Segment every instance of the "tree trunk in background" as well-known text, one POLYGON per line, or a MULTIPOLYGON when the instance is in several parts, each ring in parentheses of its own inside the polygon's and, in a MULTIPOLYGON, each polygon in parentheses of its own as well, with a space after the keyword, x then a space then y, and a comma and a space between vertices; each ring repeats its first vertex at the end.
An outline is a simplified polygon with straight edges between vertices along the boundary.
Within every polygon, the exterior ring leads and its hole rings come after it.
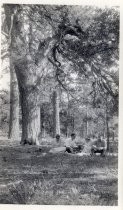
POLYGON ((72 133, 74 133, 75 129, 75 124, 74 115, 73 113, 72 120, 72 133))
POLYGON ((7 28, 5 30, 7 31, 5 31, 8 35, 8 47, 9 57, 10 75, 10 116, 9 127, 8 138, 15 140, 19 140, 19 95, 18 84, 14 67, 12 61, 11 55, 12 49, 13 35, 12 37, 13 23, 15 7, 17 6, 13 5, 9 6, 6 4, 4 4, 5 20, 7 28))
POLYGON ((46 135, 45 128, 44 113, 44 109, 42 104, 40 107, 40 127, 41 137, 44 138, 45 138, 46 135))
POLYGON ((19 140, 19 95, 18 84, 14 68, 12 64, 10 62, 10 112, 9 129, 8 138, 11 139, 15 140, 19 140))
POLYGON ((65 136, 68 137, 68 115, 65 123, 65 129, 66 127, 65 132, 65 136))
POLYGON ((83 139, 84 137, 84 124, 82 123, 80 133, 80 135, 83 139))
POLYGON ((110 145, 109 138, 109 131, 108 118, 108 110, 107 101, 107 97, 106 100, 106 117, 105 115, 106 123, 106 131, 107 145, 107 151, 109 151, 110 146, 109 143, 110 145))
POLYGON ((88 136, 88 105, 86 105, 86 139, 88 136))
POLYGON ((43 124, 41 134, 42 132, 42 138, 45 138, 46 136, 45 123, 45 121, 43 124))
POLYGON ((54 125, 54 130, 53 135, 54 139, 57 133, 58 134, 60 135, 60 124, 59 109, 59 93, 57 88, 53 93, 53 111, 54 125))
POLYGON ((112 137, 112 141, 114 142, 115 137, 114 133, 114 129, 113 128, 112 137))
POLYGON ((26 144, 37 145, 39 144, 40 126, 40 106, 38 104, 38 94, 36 92, 34 93, 31 91, 27 89, 22 89, 24 88, 20 87, 20 98, 22 113, 22 133, 21 144, 26 144))
POLYGON ((103 138, 106 138, 106 119, 104 117, 103 128, 103 138))
POLYGON ((66 137, 70 136, 69 135, 69 121, 70 113, 69 100, 69 93, 67 93, 67 104, 68 102, 67 106, 68 104, 67 109, 67 114, 66 119, 67 117, 66 122, 66 137))
POLYGON ((88 137, 88 119, 86 122, 86 137, 88 137))
POLYGON ((106 127, 107 139, 107 151, 109 151, 109 143, 110 145, 109 138, 109 130, 108 121, 108 117, 106 115, 106 127))

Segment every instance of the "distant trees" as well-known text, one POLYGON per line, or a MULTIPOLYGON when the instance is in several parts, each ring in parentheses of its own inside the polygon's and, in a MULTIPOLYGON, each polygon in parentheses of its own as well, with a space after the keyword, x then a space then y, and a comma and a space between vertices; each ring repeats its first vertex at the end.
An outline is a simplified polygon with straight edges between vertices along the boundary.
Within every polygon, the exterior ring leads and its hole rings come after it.
MULTIPOLYGON (((54 136, 60 133, 60 128, 61 126, 67 137, 68 131, 71 125, 71 131, 76 131, 76 122, 77 116, 81 116, 86 112, 85 120, 82 116, 83 121, 86 122, 86 135, 88 135, 89 121, 95 120, 93 116, 89 116, 87 103, 95 113, 94 109, 101 107, 105 103, 103 99, 108 94, 112 102, 112 106, 116 107, 118 103, 118 80, 115 76, 116 72, 111 67, 115 66, 115 70, 118 66, 119 24, 119 12, 115 9, 106 9, 102 10, 97 8, 87 7, 82 8, 76 7, 62 6, 28 5, 4 5, 8 12, 5 11, 6 19, 6 24, 11 31, 10 35, 11 43, 11 54, 9 54, 13 67, 16 73, 18 83, 20 99, 20 103, 22 114, 22 136, 21 143, 38 144, 41 129, 47 129, 47 125, 44 126, 45 117, 40 112, 40 105, 46 102, 42 100, 42 94, 47 93, 42 90, 44 78, 52 74, 53 85, 49 84, 48 96, 53 95, 53 107, 54 113, 53 117, 54 121, 53 125, 54 129, 54 136), (69 103, 66 98, 64 101, 65 107, 64 111, 62 111, 60 97, 62 98, 62 94, 69 95, 69 103), (94 10, 95 13, 87 15, 89 10, 94 10), (85 107, 83 112, 81 107, 85 107), (60 122, 65 125, 60 126, 60 122), (62 92, 59 92, 59 87, 62 92), (101 99, 99 103, 99 98, 101 99)), ((12 117, 16 112, 16 111, 13 104, 14 114, 11 111, 12 117)), ((13 98, 15 97, 13 93, 13 98)))
POLYGON ((20 135, 19 126, 19 96, 18 83, 15 72, 14 68, 12 64, 10 64, 10 112, 9 127, 8 138, 16 140, 19 140, 19 133, 20 135))
POLYGON ((2 21, 3 21, 2 28, 3 35, 5 36, 4 42, 6 42, 2 51, 2 59, 5 59, 6 57, 9 59, 10 77, 10 108, 9 125, 8 138, 13 139, 19 140, 19 96, 18 83, 14 67, 12 58, 11 57, 13 37, 12 31, 13 29, 14 14, 15 16, 16 11, 14 7, 10 5, 10 7, 6 5, 4 5, 4 9, 2 21), (6 44, 6 48, 5 46, 6 44))
POLYGON ((59 112, 60 112, 59 109, 59 92, 57 88, 53 93, 53 111, 54 125, 54 129, 53 127, 54 133, 53 131, 54 135, 53 133, 54 138, 58 133, 60 136, 60 121, 59 117, 60 119, 59 112))
POLYGON ((9 108, 10 104, 9 95, 8 91, 3 89, 3 90, 0 91, 0 128, 3 132, 4 133, 8 132, 8 126, 7 126, 9 123, 9 108))

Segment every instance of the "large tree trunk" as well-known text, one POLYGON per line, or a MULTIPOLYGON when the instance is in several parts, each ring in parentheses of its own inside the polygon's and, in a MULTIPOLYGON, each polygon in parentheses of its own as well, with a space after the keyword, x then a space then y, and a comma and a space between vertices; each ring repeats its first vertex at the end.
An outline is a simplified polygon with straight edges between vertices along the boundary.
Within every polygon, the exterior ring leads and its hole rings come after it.
POLYGON ((39 145, 37 144, 39 144, 40 126, 40 106, 38 104, 38 94, 36 92, 34 93, 31 91, 27 89, 22 89, 24 88, 20 87, 20 97, 22 113, 22 133, 21 144, 39 145))
MULTIPOLYGON (((36 70, 37 70, 35 65, 31 59, 29 59, 29 56, 25 56, 25 60, 24 58, 20 63, 15 63, 15 69, 17 77, 19 88, 20 98, 20 102, 22 117, 22 129, 21 144, 39 145, 40 131, 40 84, 40 75, 36 75, 36 70)), ((42 68, 41 71, 42 73, 42 68)))
POLYGON ((57 88, 53 93, 53 109, 54 123, 54 128, 53 137, 57 136, 55 135, 58 134, 60 135, 60 125, 59 110, 59 93, 57 88))
MULTIPOLYGON (((57 38, 46 37, 46 41, 45 39, 41 48, 40 44, 35 39, 35 44, 37 45, 37 49, 36 53, 30 44, 33 44, 32 39, 34 42, 34 35, 31 27, 27 28, 27 30, 24 30, 24 22, 25 20, 23 14, 23 10, 19 8, 19 5, 9 5, 5 7, 6 11, 5 12, 6 16, 9 30, 10 41, 9 39, 10 45, 13 64, 15 68, 16 73, 19 87, 20 97, 20 102, 22 114, 22 136, 21 143, 23 144, 27 143, 32 144, 38 144, 38 138, 40 134, 40 108, 39 103, 40 85, 44 70, 47 65, 49 61, 48 56, 51 52, 51 50, 55 43, 57 38), (28 41, 26 40, 26 36, 30 36, 28 41), (11 20, 11 24, 10 25, 9 20, 11 20)), ((32 22, 29 18, 25 16, 26 18, 26 24, 30 26, 32 22)))
POLYGON ((40 130, 40 87, 42 74, 48 62, 46 55, 39 59, 41 60, 40 65, 36 65, 31 55, 29 54, 19 62, 15 62, 15 68, 19 86, 20 98, 20 102, 22 114, 22 133, 21 144, 26 144, 37 145, 39 144, 40 130))
POLYGON ((15 140, 19 140, 19 97, 18 84, 14 68, 12 64, 10 62, 10 112, 9 129, 8 138, 15 140))

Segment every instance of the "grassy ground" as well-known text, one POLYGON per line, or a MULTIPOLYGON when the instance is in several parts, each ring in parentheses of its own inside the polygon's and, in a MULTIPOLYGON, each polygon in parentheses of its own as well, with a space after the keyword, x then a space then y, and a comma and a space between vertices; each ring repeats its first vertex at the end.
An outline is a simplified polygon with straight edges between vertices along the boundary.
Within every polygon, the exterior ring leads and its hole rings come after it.
POLYGON ((105 206, 113 205, 117 205, 117 156, 95 157, 84 156, 80 156, 67 154, 52 154, 48 153, 50 147, 43 146, 42 151, 40 151, 38 147, 30 146, 20 146, 19 143, 6 141, 0 141, 0 203, 19 204, 27 204, 58 205, 107 205, 105 206))

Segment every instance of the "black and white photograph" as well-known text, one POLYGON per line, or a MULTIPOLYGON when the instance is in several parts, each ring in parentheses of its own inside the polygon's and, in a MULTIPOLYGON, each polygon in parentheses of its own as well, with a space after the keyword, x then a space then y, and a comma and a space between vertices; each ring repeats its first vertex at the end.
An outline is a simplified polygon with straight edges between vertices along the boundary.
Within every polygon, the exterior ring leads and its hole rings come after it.
POLYGON ((84 4, 83 5, 49 4, 22 3, 18 1, 18 3, 1 3, 1 58, 0 81, 0 204, 47 205, 82 206, 118 206, 118 171, 119 141, 119 66, 120 22, 120 8, 117 4, 108 6, 104 5, 84 4))

